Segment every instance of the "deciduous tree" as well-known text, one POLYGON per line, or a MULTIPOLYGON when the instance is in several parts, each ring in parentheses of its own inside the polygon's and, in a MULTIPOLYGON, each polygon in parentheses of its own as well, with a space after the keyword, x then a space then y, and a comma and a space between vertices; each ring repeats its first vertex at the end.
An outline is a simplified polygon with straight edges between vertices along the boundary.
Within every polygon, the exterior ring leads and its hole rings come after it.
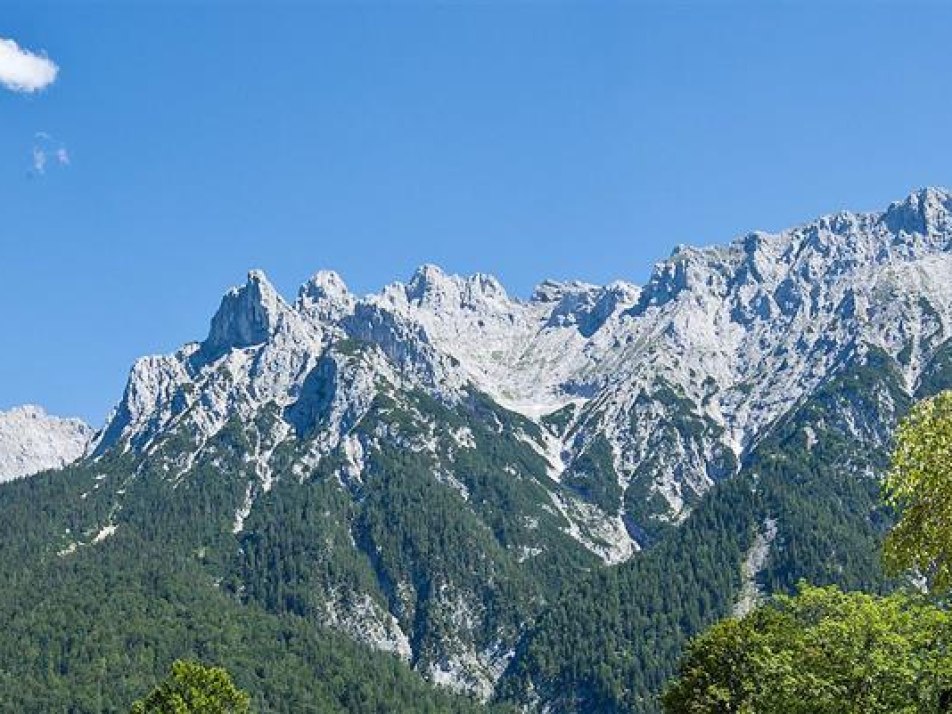
POLYGON ((663 699, 666 714, 922 714, 947 711, 945 701, 952 686, 952 615, 922 600, 902 594, 880 597, 859 593, 844 593, 834 587, 816 588, 803 585, 797 597, 779 597, 740 620, 730 619, 720 622, 692 642, 681 661, 678 678, 666 689, 663 699))
POLYGON ((887 538, 884 550, 886 564, 895 571, 913 570, 925 578, 931 589, 944 591, 952 587, 952 390, 916 405, 898 429, 892 465, 884 483, 886 501, 898 511, 899 520, 887 538))
POLYGON ((179 660, 173 663, 169 677, 144 698, 133 704, 131 714, 248 714, 250 710, 250 697, 235 686, 228 672, 222 668, 205 666, 197 662, 179 660))

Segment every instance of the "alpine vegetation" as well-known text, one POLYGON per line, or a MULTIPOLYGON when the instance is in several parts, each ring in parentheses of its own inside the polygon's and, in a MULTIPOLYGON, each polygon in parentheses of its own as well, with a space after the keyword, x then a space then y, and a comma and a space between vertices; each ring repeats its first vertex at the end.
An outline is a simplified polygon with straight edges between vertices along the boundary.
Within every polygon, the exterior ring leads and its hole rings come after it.
MULTIPOLYGON (((875 214, 838 213, 777 234, 750 233, 721 248, 679 248, 657 265, 646 285, 542 282, 527 300, 515 298, 491 275, 454 276, 430 265, 372 295, 354 296, 334 272, 319 272, 286 300, 258 270, 224 296, 204 340, 137 361, 109 422, 91 439, 81 428, 43 459, 2 472, 13 475, 78 462, 0 488, 0 559, 8 576, 0 588, 0 617, 15 624, 0 636, 0 669, 23 684, 0 688, 2 709, 111 711, 145 693, 177 657, 225 664, 257 711, 296 711, 316 700, 332 712, 379 700, 381 682, 392 682, 394 711, 467 711, 478 703, 536 711, 657 712, 660 692, 690 636, 732 612, 748 613, 765 594, 791 592, 798 580, 885 592, 894 584, 879 566, 879 548, 890 517, 878 498, 894 429, 914 401, 952 386, 952 193, 925 188, 875 214)), ((0 464, 16 463, 16 446, 0 439, 0 464)))

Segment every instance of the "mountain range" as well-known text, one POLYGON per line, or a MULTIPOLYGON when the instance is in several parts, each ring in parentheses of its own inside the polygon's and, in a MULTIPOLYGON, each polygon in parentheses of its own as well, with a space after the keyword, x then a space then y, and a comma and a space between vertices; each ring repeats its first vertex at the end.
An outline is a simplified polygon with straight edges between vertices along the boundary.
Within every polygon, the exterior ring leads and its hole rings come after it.
MULTIPOLYGON (((800 578, 877 590, 892 587, 878 567, 878 542, 891 517, 879 504, 877 479, 885 467, 893 427, 914 400, 952 386, 952 193, 925 188, 877 213, 837 213, 776 234, 751 232, 722 247, 676 248, 643 285, 543 281, 526 301, 512 297, 492 275, 455 276, 430 265, 370 296, 355 296, 335 272, 317 272, 289 301, 258 270, 224 296, 206 337, 169 355, 145 357, 133 364, 124 393, 100 431, 27 408, 0 415, 0 477, 44 473, 0 488, 3 551, 26 556, 56 582, 61 567, 75 568, 73 586, 98 577, 133 547, 176 562, 215 597, 254 617, 293 618, 397 659, 426 680, 482 702, 540 711, 656 711, 655 696, 688 636, 720 616, 749 609, 762 594, 790 588, 800 578), (41 499, 49 499, 43 520, 25 533, 14 528, 41 499)), ((30 598, 12 585, 5 605, 14 617, 30 598)), ((263 711, 280 711, 286 691, 257 701, 263 711)), ((166 598, 158 581, 143 596, 166 598)), ((73 668, 92 667, 87 652, 73 668)))

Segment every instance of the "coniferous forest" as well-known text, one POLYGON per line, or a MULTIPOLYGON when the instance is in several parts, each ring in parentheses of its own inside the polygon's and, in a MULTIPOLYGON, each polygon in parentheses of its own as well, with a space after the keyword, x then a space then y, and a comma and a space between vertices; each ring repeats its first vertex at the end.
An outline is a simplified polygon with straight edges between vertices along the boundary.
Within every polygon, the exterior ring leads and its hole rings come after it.
MULTIPOLYGON (((249 695, 253 711, 506 711, 540 696, 558 711, 654 712, 689 640, 731 613, 742 586, 741 561, 769 517, 778 520, 777 544, 760 575, 765 594, 793 593, 800 581, 874 593, 892 592, 903 580, 883 572, 879 550, 894 516, 881 499, 879 481, 854 477, 856 469, 888 467, 891 442, 861 451, 836 429, 838 409, 870 410, 869 397, 882 389, 897 389, 887 363, 873 355, 785 418, 755 450, 739 474, 713 487, 679 527, 662 531, 656 542, 625 564, 610 567, 571 557, 554 557, 530 573, 508 560, 509 512, 497 504, 533 497, 519 491, 519 480, 497 481, 478 452, 471 455, 471 494, 486 489, 485 527, 475 522, 452 489, 434 489, 426 479, 427 463, 409 452, 382 454, 356 505, 331 482, 332 464, 307 479, 281 481, 252 513, 241 536, 231 534, 230 519, 236 486, 225 469, 210 470, 179 484, 149 477, 148 464, 120 454, 0 486, 3 630, 0 634, 1 709, 13 711, 123 712, 162 678, 174 660, 188 658, 224 667, 249 695), (527 627, 491 701, 485 704, 428 684, 406 664, 325 625, 325 594, 373 592, 383 607, 393 607, 387 583, 408 577, 424 592, 440 577, 463 579, 499 578, 498 587, 483 591, 496 628, 527 627), (117 533, 99 543, 69 544, 111 515, 117 491, 126 491, 117 533), (808 450, 803 439, 804 424, 830 424, 808 450)), ((415 651, 440 643, 440 620, 409 611, 415 651)), ((222 454, 243 454, 245 435, 237 422, 219 436, 222 454)), ((440 410, 420 397, 417 406, 440 410)))

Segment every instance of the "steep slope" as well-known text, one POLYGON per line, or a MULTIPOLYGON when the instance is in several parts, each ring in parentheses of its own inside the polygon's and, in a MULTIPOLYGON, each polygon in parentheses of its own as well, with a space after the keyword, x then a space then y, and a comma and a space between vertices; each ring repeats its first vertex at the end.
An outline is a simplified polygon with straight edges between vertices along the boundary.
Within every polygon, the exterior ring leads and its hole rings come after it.
MULTIPOLYGON (((254 525, 269 515, 262 499, 281 480, 337 484, 339 508, 335 548, 354 549, 362 561, 358 605, 340 599, 352 586, 328 579, 315 591, 327 621, 373 644, 399 653, 435 679, 488 696, 520 637, 521 626, 595 555, 608 564, 623 562, 685 518, 715 483, 737 474, 793 406, 817 393, 858 349, 876 349, 889 362, 904 395, 914 392, 952 332, 952 197, 927 188, 877 214, 837 214, 776 235, 750 234, 721 249, 680 248, 658 266, 647 286, 543 283, 528 301, 515 300, 490 276, 457 277, 425 265, 406 284, 394 283, 375 295, 355 298, 334 273, 320 272, 302 287, 294 304, 284 301, 259 271, 225 296, 206 339, 167 357, 144 358, 134 366, 124 397, 95 450, 100 455, 117 450, 136 455, 148 472, 177 485, 217 468, 229 479, 232 531, 243 541, 260 537, 254 525), (401 510, 412 487, 419 506, 446 512, 452 533, 434 545, 428 537, 448 524, 440 520, 418 532, 420 509, 401 510), (223 461, 221 439, 236 437, 231 461, 223 461), (389 552, 383 543, 404 528, 397 549, 389 552), (471 563, 449 579, 448 562, 471 563), (503 595, 512 587, 518 594, 516 606, 503 595), (523 575, 530 559, 535 578, 523 575), (407 548, 422 554, 407 560, 407 548)), ((261 582, 262 591, 241 586, 243 597, 260 597, 283 582, 261 582)), ((247 579, 284 577, 241 565, 247 579)), ((317 556, 294 564, 306 572, 323 561, 317 556)), ((875 415, 879 435, 887 434, 890 417, 875 415)))
MULTIPOLYGON (((880 504, 878 475, 887 464, 891 431, 910 404, 897 364, 878 348, 862 345, 848 355, 821 386, 784 416, 745 458, 737 477, 715 484, 681 525, 639 559, 582 578, 542 615, 527 635, 498 688, 499 697, 555 712, 659 712, 656 697, 666 679, 673 675, 679 652, 688 638, 741 606, 750 606, 742 577, 751 552, 757 551, 758 569, 752 574, 755 591, 790 591, 799 580, 876 591, 892 587, 880 568, 879 545, 889 520, 880 504)), ((952 378, 936 388, 952 388, 952 378)))
MULTIPOLYGON (((485 393, 499 405, 547 426, 535 444, 548 460, 552 479, 566 475, 599 511, 603 522, 629 514, 641 533, 659 523, 677 522, 713 482, 737 472, 739 461, 792 403, 816 388, 852 345, 860 341, 881 347, 900 363, 906 385, 916 385, 924 362, 949 335, 952 290, 949 286, 950 198, 945 192, 928 188, 878 214, 838 214, 777 235, 751 234, 722 249, 680 249, 659 265, 644 290, 621 282, 602 288, 577 283, 540 285, 529 301, 513 300, 491 276, 450 277, 434 266, 423 266, 406 285, 397 283, 361 300, 351 295, 336 274, 323 272, 303 286, 293 307, 282 300, 259 272, 250 274, 248 284, 226 295, 206 340, 167 357, 147 358, 136 364, 125 395, 96 452, 119 444, 146 452, 153 438, 174 425, 188 423, 196 435, 196 448, 234 413, 245 419, 271 402, 285 409, 306 393, 319 361, 326 371, 328 345, 345 339, 372 345, 378 350, 377 371, 397 388, 420 388, 447 404, 458 404, 471 388, 485 393)), ((599 553, 608 561, 624 560, 636 549, 618 520, 612 528, 612 547, 599 553)), ((314 459, 327 452, 349 427, 332 421, 315 438, 314 459)), ((362 388, 350 387, 339 398, 349 401, 351 423, 369 403, 368 376, 362 388)))
POLYGON ((207 520, 219 485, 212 480, 195 479, 181 501, 171 497, 167 507, 157 501, 169 493, 152 492, 125 502, 131 511, 115 531, 103 527, 116 517, 116 483, 125 483, 130 475, 128 458, 111 456, 90 465, 75 465, 4 485, 0 490, 0 566, 5 574, 0 585, 0 616, 5 624, 0 637, 0 710, 12 712, 74 712, 78 714, 120 714, 164 677, 172 660, 186 656, 224 665, 252 696, 253 710, 262 714, 374 712, 431 714, 486 711, 471 701, 429 687, 401 661, 367 649, 304 618, 241 604, 219 586, 214 549, 200 550, 196 543, 209 543, 208 534, 229 526, 227 520, 209 527, 207 520))
POLYGON ((41 408, 34 406, 24 406, 0 413, 0 482, 31 475, 47 469, 60 468, 83 456, 94 434, 92 428, 77 419, 63 419, 46 414, 41 408))
MULTIPOLYGON (((166 356, 141 358, 133 367, 123 397, 87 459, 71 471, 77 490, 57 486, 45 518, 0 547, 11 558, 98 564, 108 548, 142 547, 186 560, 236 607, 332 629, 397 657, 430 680, 476 696, 556 711, 654 711, 654 696, 687 636, 757 592, 788 588, 799 577, 877 588, 889 586, 877 568, 876 548, 887 518, 877 508, 877 487, 892 428, 912 400, 950 385, 952 345, 952 194, 927 188, 879 213, 832 215, 775 235, 754 232, 722 248, 680 248, 658 265, 646 286, 545 282, 526 301, 514 298, 490 275, 451 276, 431 265, 371 296, 354 297, 335 273, 319 272, 286 302, 259 271, 225 295, 206 338, 166 356)), ((22 497, 11 492, 5 509, 22 509, 22 497)))

